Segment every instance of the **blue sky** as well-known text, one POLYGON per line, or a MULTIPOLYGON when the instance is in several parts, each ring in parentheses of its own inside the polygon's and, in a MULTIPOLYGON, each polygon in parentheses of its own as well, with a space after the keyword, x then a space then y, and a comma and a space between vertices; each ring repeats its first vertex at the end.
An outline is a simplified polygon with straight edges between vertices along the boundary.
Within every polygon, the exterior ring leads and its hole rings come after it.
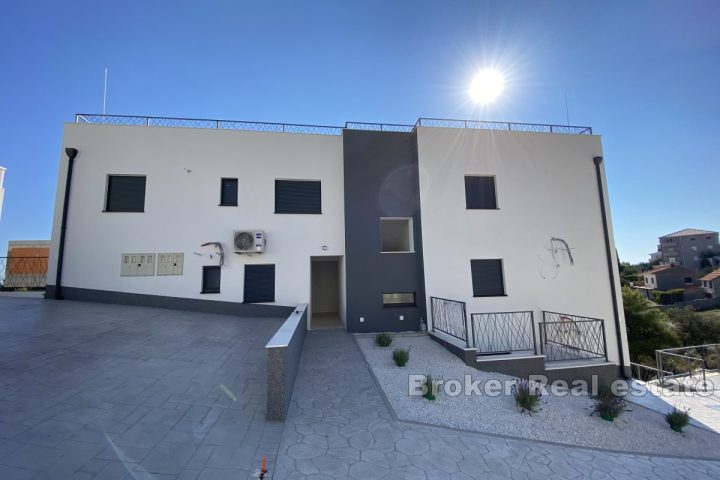
POLYGON ((8 240, 49 238, 63 123, 73 120, 76 112, 94 113, 102 111, 103 69, 109 67, 107 113, 216 118, 339 125, 347 121, 413 122, 418 116, 467 118, 565 124, 565 93, 569 100, 570 123, 589 126, 602 135, 617 246, 622 260, 641 261, 655 246, 657 236, 687 227, 720 229, 717 197, 720 153, 720 1, 549 2, 411 1, 304 2, 188 1, 31 1, 5 0, 0 13, 0 165, 7 167, 5 204, 0 225, 0 252, 4 252, 8 240), (469 102, 467 88, 476 69, 492 65, 506 73, 508 83, 504 95, 493 106, 480 109, 469 102))

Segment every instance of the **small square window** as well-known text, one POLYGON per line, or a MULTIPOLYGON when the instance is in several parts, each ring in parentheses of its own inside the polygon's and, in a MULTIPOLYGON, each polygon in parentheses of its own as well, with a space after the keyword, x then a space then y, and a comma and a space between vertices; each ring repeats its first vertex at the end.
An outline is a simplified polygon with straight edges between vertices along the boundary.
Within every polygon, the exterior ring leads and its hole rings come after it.
POLYGON ((238 178, 221 178, 221 193, 220 206, 238 206, 238 178))
POLYGON ((414 252, 413 232, 413 225, 412 218, 380 218, 381 250, 382 253, 410 253, 414 252))
POLYGON ((387 307, 396 306, 415 306, 415 292, 409 292, 407 293, 383 293, 383 306, 387 307))
POLYGON ((685 277, 684 279, 684 283, 689 284, 693 283, 693 279, 690 277, 685 277))
POLYGON ((201 293, 220 293, 220 281, 221 275, 220 266, 203 266, 202 290, 201 293))
POLYGON ((275 214, 321 214, 321 182, 313 180, 285 180, 275 179, 275 214))
POLYGON ((495 178, 494 176, 465 176, 465 185, 466 209, 497 209, 497 204, 495 178))
POLYGON ((502 259, 483 259, 481 260, 471 260, 471 272, 473 292, 473 297, 498 296, 505 296, 505 292, 502 259))
POLYGON ((146 176, 122 175, 109 175, 107 186, 105 208, 105 212, 144 212, 144 207, 146 184, 146 176))

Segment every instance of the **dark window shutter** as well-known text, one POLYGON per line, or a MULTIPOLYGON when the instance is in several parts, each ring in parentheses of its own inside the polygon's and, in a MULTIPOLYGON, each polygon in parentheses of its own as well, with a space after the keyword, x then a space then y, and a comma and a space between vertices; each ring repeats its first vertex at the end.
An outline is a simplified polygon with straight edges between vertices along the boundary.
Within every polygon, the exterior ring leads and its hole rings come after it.
POLYGON ((144 208, 146 181, 146 176, 109 175, 108 180, 106 207, 106 211, 111 212, 143 212, 144 208))
POLYGON ((466 209, 497 209, 495 182, 495 177, 489 176, 465 176, 466 209))
POLYGON ((471 271, 473 291, 473 296, 477 297, 484 296, 501 296, 505 295, 502 265, 502 260, 498 259, 486 259, 482 260, 471 260, 471 271))
POLYGON ((321 181, 282 180, 275 180, 275 213, 306 214, 321 214, 321 181))
POLYGON ((275 302, 275 265, 245 265, 244 290, 244 302, 248 303, 271 302, 275 302))
POLYGON ((202 293, 220 293, 220 287, 221 271, 219 266, 203 266, 203 270, 202 293))
POLYGON ((221 196, 220 205, 225 206, 238 206, 238 179, 234 178, 222 178, 221 181, 221 196))

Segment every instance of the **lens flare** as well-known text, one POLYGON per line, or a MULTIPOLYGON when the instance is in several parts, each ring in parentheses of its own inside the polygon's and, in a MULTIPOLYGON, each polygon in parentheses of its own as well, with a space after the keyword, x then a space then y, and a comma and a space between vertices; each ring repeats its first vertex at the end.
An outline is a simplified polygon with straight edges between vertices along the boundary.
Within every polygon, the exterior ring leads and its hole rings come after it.
POLYGON ((490 68, 479 71, 473 79, 470 86, 470 95, 473 101, 480 104, 485 104, 493 102, 504 90, 505 82, 502 73, 495 69, 490 68))

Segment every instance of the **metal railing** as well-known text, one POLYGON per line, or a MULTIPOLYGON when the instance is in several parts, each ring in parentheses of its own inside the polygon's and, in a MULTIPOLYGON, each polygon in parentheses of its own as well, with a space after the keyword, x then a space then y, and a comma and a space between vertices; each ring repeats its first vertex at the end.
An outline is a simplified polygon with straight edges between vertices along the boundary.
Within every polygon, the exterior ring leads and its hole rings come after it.
POLYGON ((415 129, 415 125, 399 124, 372 123, 370 122, 346 122, 345 127, 346 129, 363 130, 375 131, 392 132, 403 132, 407 133, 411 132, 415 129))
POLYGON ((555 133, 580 134, 592 135, 592 128, 584 126, 524 123, 471 120, 443 119, 433 118, 419 118, 415 125, 423 127, 476 129, 489 130, 498 130, 520 132, 555 133))
POLYGON ((665 372, 660 372, 657 368, 637 363, 631 362, 631 376, 632 378, 646 383, 659 381, 659 380, 663 374, 671 374, 671 372, 663 371, 665 372))
POLYGON ((90 114, 76 114, 76 123, 140 126, 174 127, 179 128, 198 128, 251 131, 340 136, 344 128, 349 129, 395 132, 413 132, 416 127, 453 128, 509 131, 520 132, 581 134, 592 135, 592 127, 563 125, 508 122, 427 118, 419 118, 413 125, 364 122, 346 122, 345 127, 335 126, 279 123, 229 120, 146 116, 90 114))
POLYGON ((23 289, 44 288, 46 284, 48 261, 48 257, 0 257, 0 280, 2 289, 23 289))
POLYGON ((690 389, 708 391, 708 386, 713 389, 713 383, 708 384, 707 377, 707 372, 717 373, 720 369, 720 344, 707 344, 702 345, 656 350, 656 361, 660 384, 666 386, 673 380, 678 384, 690 389))
POLYGON ((431 307, 432 331, 436 330, 465 342, 467 347, 470 347, 470 340, 473 336, 468 334, 468 328, 465 302, 458 301, 435 297, 430 297, 431 303, 431 307))
POLYGON ((501 354, 522 351, 530 351, 537 352, 536 338, 534 328, 533 311, 518 311, 511 312, 475 313, 471 314, 474 341, 478 354, 484 355, 501 354))
POLYGON ((571 360, 607 358, 607 349, 605 331, 605 322, 600 319, 553 312, 543 311, 543 322, 539 323, 541 351, 545 356, 546 362, 571 360))
POLYGON ((233 130, 321 135, 331 135, 338 136, 342 134, 343 127, 334 126, 276 123, 264 122, 206 119, 199 119, 171 117, 134 116, 122 115, 76 114, 76 123, 105 124, 117 125, 171 127, 182 128, 199 128, 233 130))

